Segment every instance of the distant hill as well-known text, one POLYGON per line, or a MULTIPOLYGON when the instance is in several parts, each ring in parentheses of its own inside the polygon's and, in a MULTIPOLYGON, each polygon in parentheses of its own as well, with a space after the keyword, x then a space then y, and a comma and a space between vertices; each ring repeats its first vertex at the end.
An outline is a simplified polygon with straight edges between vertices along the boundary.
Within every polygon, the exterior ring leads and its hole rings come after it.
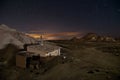
POLYGON ((80 38, 74 37, 70 40, 77 42, 81 41, 85 41, 96 42, 115 42, 116 41, 115 38, 114 38, 110 36, 103 36, 105 35, 102 36, 95 33, 87 33, 86 35, 79 39, 80 38))
POLYGON ((19 32, 14 29, 8 27, 7 25, 1 24, 0 27, 0 49, 4 48, 5 46, 5 45, 9 44, 13 44, 19 47, 20 48, 22 48, 24 44, 30 43, 34 43, 37 41, 35 39, 30 37, 26 35, 26 33, 19 32))
POLYGON ((98 37, 99 36, 95 33, 87 33, 86 35, 82 37, 83 40, 88 41, 96 41, 98 37))
POLYGON ((101 36, 95 33, 90 33, 86 34, 83 38, 84 40, 89 41, 105 41, 110 42, 108 41, 113 42, 116 40, 112 37, 110 36, 103 36, 105 35, 101 36))

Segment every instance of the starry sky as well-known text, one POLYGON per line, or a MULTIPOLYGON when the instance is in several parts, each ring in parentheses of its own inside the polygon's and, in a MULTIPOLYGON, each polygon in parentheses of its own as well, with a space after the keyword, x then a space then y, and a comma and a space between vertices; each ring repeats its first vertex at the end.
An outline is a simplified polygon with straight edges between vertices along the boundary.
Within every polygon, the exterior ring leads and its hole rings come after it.
POLYGON ((102 34, 119 35, 120 37, 120 0, 0 0, 0 24, 5 24, 20 31, 21 31, 29 33, 39 33, 43 32, 50 33, 56 33, 77 32, 82 33, 93 32, 102 34))

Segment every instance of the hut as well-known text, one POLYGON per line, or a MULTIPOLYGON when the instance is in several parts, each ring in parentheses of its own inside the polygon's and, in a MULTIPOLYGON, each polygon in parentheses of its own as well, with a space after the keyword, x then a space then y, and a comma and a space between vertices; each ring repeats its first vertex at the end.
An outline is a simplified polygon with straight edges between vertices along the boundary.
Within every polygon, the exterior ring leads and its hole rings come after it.
POLYGON ((60 50, 61 48, 57 46, 53 45, 49 43, 48 45, 48 43, 43 45, 37 44, 33 44, 25 45, 24 51, 21 51, 16 54, 16 66, 20 67, 21 68, 31 68, 29 67, 33 68, 37 68, 38 69, 40 65, 41 61, 40 63, 40 60, 44 61, 42 60, 47 60, 49 56, 49 60, 53 59, 52 58, 56 56, 60 56, 61 55, 60 50), (51 59, 50 58, 51 56, 51 59))

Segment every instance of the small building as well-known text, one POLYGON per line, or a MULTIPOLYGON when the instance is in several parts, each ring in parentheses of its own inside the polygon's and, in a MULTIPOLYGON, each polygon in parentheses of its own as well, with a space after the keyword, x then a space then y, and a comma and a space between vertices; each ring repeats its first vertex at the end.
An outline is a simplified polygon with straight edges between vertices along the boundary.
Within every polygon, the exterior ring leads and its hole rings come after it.
POLYGON ((32 66, 34 67, 32 68, 36 68, 36 66, 39 66, 40 62, 40 56, 38 55, 36 55, 33 53, 25 51, 20 51, 20 52, 16 54, 16 66, 22 68, 28 68, 32 66))
POLYGON ((32 66, 35 68, 37 68, 40 64, 40 59, 41 57, 46 58, 50 56, 60 56, 60 50, 61 48, 60 47, 48 42, 43 41, 42 36, 40 38, 41 41, 37 43, 33 44, 25 44, 24 47, 24 51, 20 51, 20 52, 16 54, 16 66, 23 68, 26 68, 32 66))
POLYGON ((45 58, 47 59, 47 57, 51 57, 52 58, 51 56, 55 57, 56 56, 60 56, 61 55, 60 50, 61 48, 57 46, 53 45, 49 43, 43 45, 37 44, 28 44, 24 46, 24 51, 21 51, 16 54, 16 66, 22 68, 27 68, 31 67, 35 68, 39 68, 41 62, 40 61, 40 57, 42 61, 43 58, 45 58))

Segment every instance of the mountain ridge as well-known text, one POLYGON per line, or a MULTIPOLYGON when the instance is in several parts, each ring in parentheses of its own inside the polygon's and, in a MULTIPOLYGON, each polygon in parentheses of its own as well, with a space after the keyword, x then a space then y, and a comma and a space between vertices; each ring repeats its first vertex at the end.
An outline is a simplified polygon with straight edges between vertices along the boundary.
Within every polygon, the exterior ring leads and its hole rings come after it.
POLYGON ((1 35, 0 36, 0 49, 4 48, 5 46, 5 45, 9 44, 13 44, 20 48, 23 48, 24 43, 25 44, 29 44, 37 42, 35 41, 37 40, 33 38, 25 34, 26 33, 19 32, 16 30, 11 28, 4 24, 1 24, 0 27, 0 34, 3 34, 1 35))

